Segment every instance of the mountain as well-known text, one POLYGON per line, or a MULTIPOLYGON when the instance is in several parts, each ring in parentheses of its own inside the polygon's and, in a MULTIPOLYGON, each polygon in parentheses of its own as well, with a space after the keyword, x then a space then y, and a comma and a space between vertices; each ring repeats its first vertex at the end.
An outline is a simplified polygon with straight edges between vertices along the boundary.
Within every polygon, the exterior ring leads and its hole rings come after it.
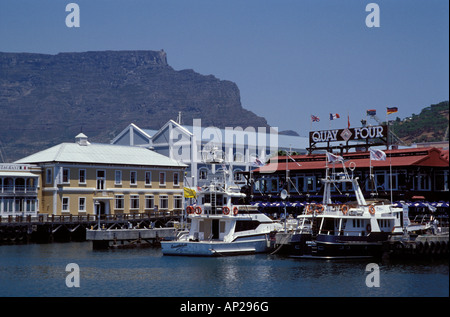
POLYGON ((402 120, 397 117, 391 129, 401 140, 407 144, 422 142, 433 142, 448 141, 449 125, 449 101, 445 101, 423 108, 419 115, 413 114, 409 117, 402 120))
POLYGON ((74 53, 60 53, 56 55, 25 53, 0 53, 0 155, 0 160, 10 162, 59 143, 70 141, 81 131, 87 135, 92 142, 108 142, 128 125, 132 123, 152 129, 158 129, 170 119, 175 119, 180 111, 186 124, 194 118, 201 118, 204 126, 208 125, 223 128, 227 126, 243 126, 268 127, 267 121, 242 107, 240 100, 240 93, 236 84, 230 81, 220 80, 212 75, 205 76, 188 69, 176 71, 167 62, 167 54, 162 51, 109 51, 74 53))

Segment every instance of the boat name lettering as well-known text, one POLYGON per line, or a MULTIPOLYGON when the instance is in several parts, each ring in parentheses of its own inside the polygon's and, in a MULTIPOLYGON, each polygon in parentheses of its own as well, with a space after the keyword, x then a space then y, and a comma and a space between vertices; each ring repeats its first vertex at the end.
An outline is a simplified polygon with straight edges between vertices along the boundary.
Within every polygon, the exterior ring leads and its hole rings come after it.
POLYGON ((177 244, 171 245, 171 247, 172 249, 185 247, 188 245, 185 243, 179 243, 181 244, 177 244))

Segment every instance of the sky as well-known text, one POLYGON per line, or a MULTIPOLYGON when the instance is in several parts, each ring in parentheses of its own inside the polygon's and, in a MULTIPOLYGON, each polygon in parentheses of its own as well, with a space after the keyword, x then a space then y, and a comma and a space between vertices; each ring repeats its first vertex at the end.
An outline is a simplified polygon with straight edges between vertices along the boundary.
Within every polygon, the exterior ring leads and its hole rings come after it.
POLYGON ((380 120, 403 118, 419 113, 423 108, 449 99, 449 2, 445 0, 262 0, 6 0, 0 0, 0 52, 21 52, 55 54, 62 52, 77 52, 111 50, 165 50, 170 67, 176 70, 191 69, 201 74, 235 82, 239 88, 243 107, 267 119, 268 124, 281 130, 293 130, 306 137, 310 130, 346 128, 348 118, 352 127, 360 126, 368 109, 375 109, 380 120), (66 22, 66 5, 72 2, 79 5, 80 27, 67 27, 66 22), (365 7, 372 2, 378 5, 379 27, 367 27, 366 18, 377 13, 365 7), (386 116, 386 107, 398 107, 397 113, 386 116), (339 113, 340 119, 329 121, 330 113, 339 113), (320 121, 311 123, 311 115, 319 116, 320 121))

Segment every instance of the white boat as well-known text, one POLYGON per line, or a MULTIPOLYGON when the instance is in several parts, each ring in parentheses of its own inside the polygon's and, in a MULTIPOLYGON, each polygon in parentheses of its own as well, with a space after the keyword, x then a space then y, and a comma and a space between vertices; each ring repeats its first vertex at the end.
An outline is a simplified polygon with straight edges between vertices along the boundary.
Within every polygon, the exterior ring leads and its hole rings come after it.
MULTIPOLYGON (((358 182, 358 178, 349 175, 342 160, 337 163, 342 164, 342 170, 336 173, 334 164, 330 176, 328 167, 325 179, 321 180, 324 185, 323 200, 321 204, 311 204, 306 207, 304 213, 297 217, 298 225, 291 241, 291 255, 303 257, 334 258, 366 257, 381 256, 383 244, 393 235, 403 234, 405 226, 410 222, 404 209, 395 206, 387 200, 366 200, 363 195, 358 182), (356 201, 342 204, 333 202, 331 193, 333 188, 339 188, 344 184, 352 187, 356 197, 356 201)), ((356 167, 353 162, 352 171, 356 167)))
POLYGON ((222 178, 218 174, 210 181, 209 185, 203 187, 197 194, 197 203, 186 207, 187 217, 190 221, 190 232, 183 232, 173 241, 161 241, 162 253, 166 255, 211 256, 225 256, 269 252, 273 246, 271 239, 275 232, 283 228, 281 224, 274 221, 264 214, 260 213, 256 207, 246 203, 246 195, 240 191, 240 187, 236 186, 226 175, 226 169, 222 178))

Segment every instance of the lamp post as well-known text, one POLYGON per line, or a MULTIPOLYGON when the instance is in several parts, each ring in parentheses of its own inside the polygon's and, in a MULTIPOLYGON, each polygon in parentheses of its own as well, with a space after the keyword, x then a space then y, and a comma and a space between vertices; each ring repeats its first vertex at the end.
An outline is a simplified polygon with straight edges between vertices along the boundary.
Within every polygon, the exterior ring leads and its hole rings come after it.
POLYGON ((94 204, 96 208, 97 212, 98 228, 97 230, 100 230, 100 203, 97 199, 94 204))

